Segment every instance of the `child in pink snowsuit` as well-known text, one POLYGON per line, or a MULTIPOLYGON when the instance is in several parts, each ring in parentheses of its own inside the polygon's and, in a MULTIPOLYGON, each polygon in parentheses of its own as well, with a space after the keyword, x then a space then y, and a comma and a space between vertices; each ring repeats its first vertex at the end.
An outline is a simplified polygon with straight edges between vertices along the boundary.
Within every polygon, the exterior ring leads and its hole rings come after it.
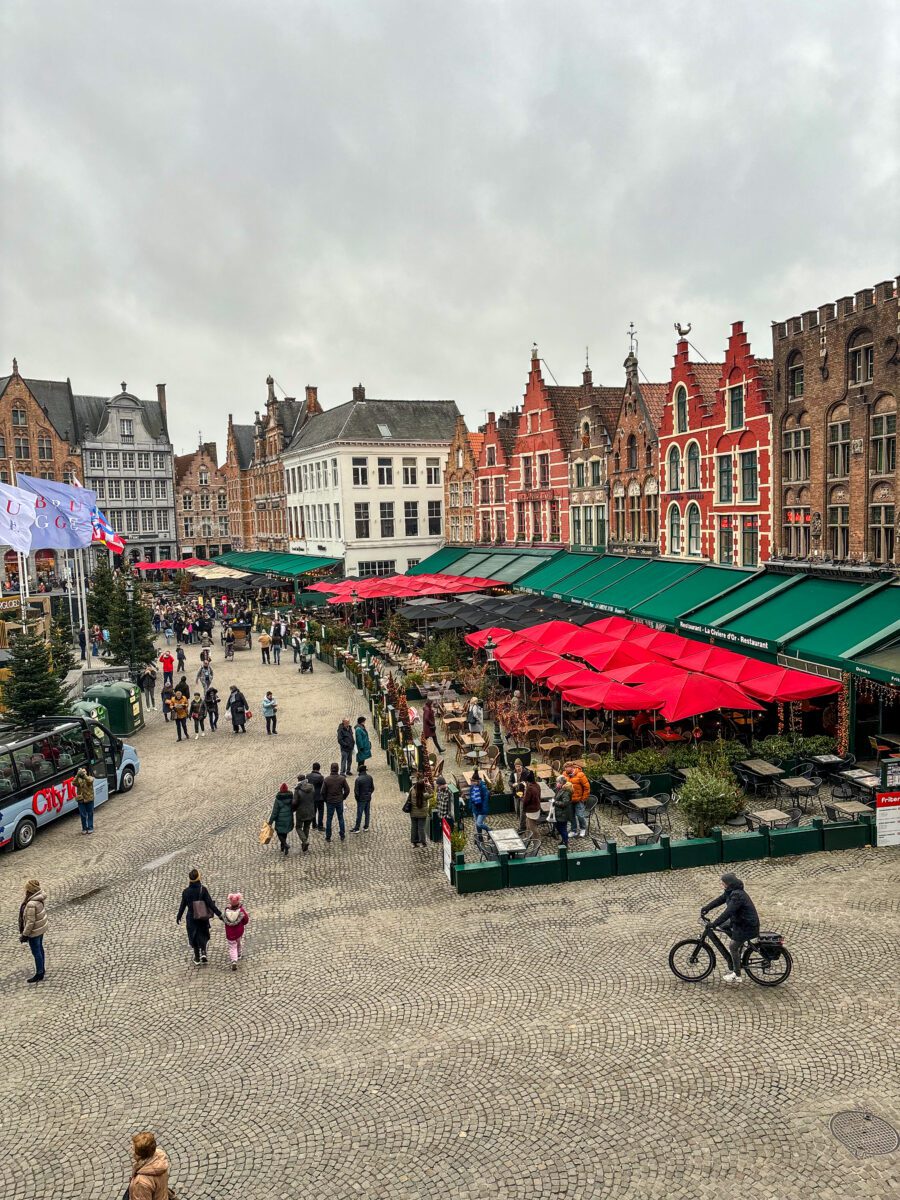
POLYGON ((228 895, 228 904, 223 913, 225 932, 232 971, 236 971, 238 962, 242 955, 242 941, 245 929, 249 921, 249 917, 243 905, 241 893, 234 893, 228 895))

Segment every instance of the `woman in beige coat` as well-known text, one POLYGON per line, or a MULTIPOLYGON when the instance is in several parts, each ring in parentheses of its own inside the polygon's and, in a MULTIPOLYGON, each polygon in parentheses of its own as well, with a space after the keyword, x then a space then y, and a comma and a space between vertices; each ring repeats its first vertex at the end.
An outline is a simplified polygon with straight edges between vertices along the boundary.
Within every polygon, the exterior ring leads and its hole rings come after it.
POLYGON ((43 939, 48 923, 46 909, 45 896, 38 881, 33 878, 25 884, 25 897, 19 911, 19 922, 20 942, 29 944, 35 963, 35 974, 26 982, 37 983, 44 979, 45 971, 45 958, 43 946, 43 939))
POLYGON ((132 1176, 127 1193, 128 1200, 168 1200, 169 1161, 164 1150, 157 1146, 154 1134, 150 1132, 142 1132, 132 1136, 133 1160, 132 1176))

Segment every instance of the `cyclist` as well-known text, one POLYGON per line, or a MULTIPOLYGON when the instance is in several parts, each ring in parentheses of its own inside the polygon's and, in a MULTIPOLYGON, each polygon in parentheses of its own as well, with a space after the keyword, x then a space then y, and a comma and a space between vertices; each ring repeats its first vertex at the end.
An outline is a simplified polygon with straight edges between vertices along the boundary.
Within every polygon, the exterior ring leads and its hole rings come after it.
POLYGON ((730 937, 729 950, 733 969, 722 976, 727 984, 742 984, 741 960, 744 944, 750 939, 758 936, 760 930, 758 913, 755 906, 744 888, 743 883, 734 873, 727 872, 720 877, 725 887, 724 892, 701 909, 701 916, 705 917, 710 910, 726 905, 725 910, 712 923, 712 928, 722 928, 730 937))

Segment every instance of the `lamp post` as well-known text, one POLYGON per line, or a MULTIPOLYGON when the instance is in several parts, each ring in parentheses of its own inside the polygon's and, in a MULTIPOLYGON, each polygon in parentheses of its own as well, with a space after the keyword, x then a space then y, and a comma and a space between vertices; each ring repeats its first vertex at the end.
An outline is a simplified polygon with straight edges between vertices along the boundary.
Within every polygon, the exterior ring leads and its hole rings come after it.
POLYGON ((506 767, 506 761, 503 740, 500 727, 497 698, 498 680, 498 666, 495 656, 496 644, 489 633, 484 649, 486 654, 490 685, 491 706, 494 730, 493 735, 493 742, 498 751, 497 766, 506 767))
POLYGON ((125 589, 128 606, 128 615, 130 635, 130 644, 129 667, 131 676, 133 681, 135 680, 136 671, 135 666, 135 645, 134 622, 134 585, 133 581, 130 577, 126 582, 125 589))
POLYGON ((358 636, 357 611, 357 607, 359 600, 359 596, 357 591, 354 587, 351 591, 352 611, 352 626, 354 634, 358 636))

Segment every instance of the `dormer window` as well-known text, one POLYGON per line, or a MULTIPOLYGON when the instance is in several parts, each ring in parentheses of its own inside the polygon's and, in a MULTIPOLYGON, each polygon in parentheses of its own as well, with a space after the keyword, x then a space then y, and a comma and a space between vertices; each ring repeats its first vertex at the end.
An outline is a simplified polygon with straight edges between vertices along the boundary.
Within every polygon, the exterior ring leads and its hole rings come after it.
POLYGON ((851 340, 849 354, 849 382, 852 386, 871 382, 874 377, 874 346, 871 340, 871 333, 867 330, 860 330, 851 340))
POLYGON ((12 410, 12 426, 23 427, 27 424, 27 415, 25 409, 18 407, 14 407, 12 410))

